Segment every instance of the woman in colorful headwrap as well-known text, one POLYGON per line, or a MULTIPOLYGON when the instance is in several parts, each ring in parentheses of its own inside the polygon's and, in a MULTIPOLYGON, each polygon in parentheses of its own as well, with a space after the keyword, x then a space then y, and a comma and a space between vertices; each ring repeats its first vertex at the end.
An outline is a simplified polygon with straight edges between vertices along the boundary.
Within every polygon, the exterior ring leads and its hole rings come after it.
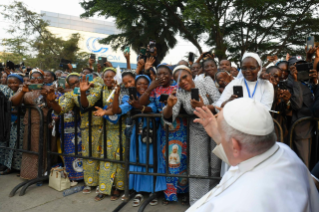
MULTIPOLYGON (((140 118, 135 120, 132 127, 132 131, 130 137, 130 162, 137 162, 136 159, 137 143, 138 141, 139 163, 146 164, 146 153, 147 131, 147 118, 140 118), (136 135, 136 128, 138 128, 138 135, 136 135)), ((132 189, 139 193, 135 196, 133 202, 133 206, 137 208, 143 200, 143 196, 141 192, 155 192, 154 185, 154 177, 145 175, 129 175, 129 189, 132 189)), ((135 79, 135 85, 137 92, 137 98, 139 98, 147 89, 151 81, 151 79, 146 75, 138 75, 135 79)), ((138 100, 135 99, 135 97, 131 97, 130 103, 136 111, 143 113, 157 113, 157 108, 154 102, 152 102, 146 106, 141 105, 138 100)), ((153 137, 152 135, 157 132, 152 130, 154 126, 153 127, 152 123, 150 119, 149 143, 149 164, 152 165, 153 163, 153 137)), ((145 167, 131 165, 129 169, 131 171, 144 172, 146 171, 145 167)), ((154 200, 149 204, 156 205, 158 201, 154 200)), ((148 172, 153 172, 153 168, 149 168, 148 172)))
MULTIPOLYGON (((10 173, 12 169, 19 170, 20 170, 21 163, 22 153, 17 151, 0 149, 0 164, 2 164, 2 167, 0 167, 0 174, 5 174, 10 173)), ((19 87, 23 82, 23 78, 19 75, 17 74, 10 74, 7 79, 8 83, 8 87, 0 87, 0 91, 4 93, 5 96, 9 99, 18 91, 19 87)), ((9 147, 11 148, 15 148, 16 146, 18 130, 17 119, 18 111, 16 107, 12 107, 11 116, 11 123, 10 136, 9 147)), ((22 149, 24 126, 22 120, 23 120, 23 116, 20 112, 20 117, 21 119, 20 124, 19 145, 19 149, 22 149)), ((1 142, 0 145, 4 145, 6 144, 1 142)))
MULTIPOLYGON (((162 113, 162 110, 165 105, 166 100, 162 101, 160 96, 168 95, 172 93, 174 89, 178 88, 177 84, 173 85, 171 84, 172 72, 168 66, 164 64, 160 64, 157 68, 157 80, 153 81, 148 88, 139 99, 141 104, 147 103, 148 101, 155 102, 157 108, 157 112, 162 113)), ((175 144, 179 146, 179 152, 181 160, 181 163, 177 165, 170 164, 168 169, 170 174, 183 174, 187 169, 187 120, 183 118, 177 118, 169 128, 168 143, 170 152, 175 144)), ((167 204, 171 201, 178 201, 177 193, 185 194, 184 193, 188 192, 188 186, 187 179, 175 177, 157 177, 156 187, 156 191, 164 191, 165 197, 162 201, 163 204, 167 204), (186 184, 182 184, 179 182, 186 182, 186 184)), ((166 173, 166 154, 171 154, 166 152, 166 125, 161 121, 157 134, 158 166, 158 173, 166 173)), ((187 196, 183 194, 182 200, 182 204, 187 204, 187 196)), ((178 81, 180 79, 174 79, 178 81)))
MULTIPOLYGON (((79 107, 81 111, 81 124, 80 126, 82 142, 82 155, 87 157, 89 154, 89 114, 95 104, 100 100, 103 83, 103 80, 99 77, 95 78, 90 84, 86 78, 87 77, 82 77, 79 84, 79 88, 75 86, 76 81, 75 83, 74 79, 78 78, 78 74, 73 73, 68 76, 68 83, 70 87, 74 86, 76 88, 72 91, 64 94, 64 99, 58 103, 55 100, 55 96, 54 89, 50 88, 50 90, 45 94, 47 100, 57 115, 61 115, 66 113, 74 109, 74 107, 79 107), (76 77, 72 76, 76 75, 76 77)), ((99 185, 99 162, 95 160, 83 159, 84 180, 86 187, 83 189, 83 193, 91 193, 91 187, 99 185)), ((101 117, 96 116, 92 113, 91 131, 92 153, 92 157, 100 157, 101 153, 102 131, 103 121, 101 117)), ((86 68, 82 71, 82 75, 86 76, 86 74, 92 72, 86 68)))
MULTIPOLYGON (((44 149, 45 151, 46 137, 46 126, 46 119, 48 111, 48 108, 45 103, 45 100, 42 95, 40 90, 30 90, 25 82, 23 85, 11 99, 13 105, 18 106, 23 103, 28 106, 36 106, 43 110, 43 115, 43 137, 44 149)), ((31 127, 31 140, 30 151, 39 152, 39 145, 40 139, 39 135, 40 127, 40 115, 37 110, 31 108, 31 126, 28 122, 29 112, 30 108, 27 108, 26 114, 24 118, 23 124, 25 125, 25 132, 28 132, 28 128, 31 127)), ((38 175, 38 155, 31 154, 27 153, 22 153, 21 171, 20 176, 25 179, 35 179, 38 175)), ((33 69, 30 73, 30 80, 31 84, 43 84, 44 80, 44 72, 39 69, 33 69)), ((23 141, 23 149, 27 149, 28 143, 28 133, 25 133, 23 141)), ((46 155, 44 151, 42 164, 45 164, 46 160, 46 155)), ((45 165, 44 166, 43 172, 45 169, 45 165)))
MULTIPOLYGON (((116 70, 111 67, 107 67, 103 75, 104 84, 105 84, 103 91, 103 103, 104 109, 97 107, 98 110, 94 113, 95 115, 102 116, 106 119, 107 139, 107 159, 120 160, 122 154, 122 160, 125 160, 125 145, 126 141, 125 130, 125 115, 131 110, 132 106, 128 103, 129 97, 117 86, 114 96, 110 96, 114 88, 114 78, 116 74, 116 70), (122 149, 120 149, 120 133, 122 139, 122 149), (120 118, 121 120, 121 133, 120 130, 120 118), (109 101, 106 100, 110 97, 109 101)), ((100 161, 100 193, 95 198, 96 202, 104 199, 107 195, 111 195, 111 201, 117 200, 120 195, 120 190, 124 190, 125 168, 124 164, 117 163, 100 161), (112 186, 116 186, 112 192, 112 186)), ((125 72, 122 74, 123 82, 126 88, 134 86, 135 82, 134 74, 131 72, 125 72)), ((105 157, 103 152, 100 157, 105 157)), ((102 145, 102 152, 104 148, 102 145)))
MULTIPOLYGON (((64 140, 63 138, 64 146, 64 154, 69 154, 71 155, 75 153, 75 121, 77 121, 77 125, 78 129, 77 131, 78 147, 78 154, 81 155, 82 151, 81 131, 80 129, 81 123, 80 114, 78 114, 77 118, 79 119, 75 120, 75 113, 80 111, 75 111, 73 107, 73 110, 68 111, 63 114, 64 118, 64 140)), ((72 181, 71 186, 77 185, 77 181, 83 179, 83 162, 82 158, 68 157, 64 157, 64 165, 69 175, 69 179, 72 181)), ((74 88, 79 87, 80 79, 80 74, 74 72, 68 75, 66 79, 66 83, 69 87, 63 91, 68 91, 72 92, 74 88)), ((58 92, 58 100, 59 104, 65 100, 65 94, 58 92)), ((60 136, 62 135, 61 130, 62 122, 61 124, 62 119, 60 119, 59 130, 60 136)), ((59 140, 62 142, 62 139, 59 140)))

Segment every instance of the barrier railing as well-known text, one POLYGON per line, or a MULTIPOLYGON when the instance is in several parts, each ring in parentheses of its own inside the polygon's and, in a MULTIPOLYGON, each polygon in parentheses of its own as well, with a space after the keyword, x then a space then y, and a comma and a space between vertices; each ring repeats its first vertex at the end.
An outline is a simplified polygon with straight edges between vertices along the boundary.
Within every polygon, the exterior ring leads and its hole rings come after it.
POLYGON ((310 154, 308 163, 309 161, 309 167, 307 167, 311 170, 314 165, 319 161, 319 150, 318 139, 319 133, 318 124, 319 118, 317 118, 309 116, 309 117, 300 118, 294 122, 289 131, 289 140, 290 148, 294 150, 295 149, 293 141, 294 139, 294 131, 297 125, 300 123, 307 121, 312 121, 314 125, 314 134, 310 137, 312 137, 312 141, 310 145, 309 146, 310 149, 309 150, 310 154))
MULTIPOLYGON (((161 176, 166 177, 194 178, 220 180, 220 177, 212 177, 210 170, 208 176, 194 175, 190 175, 189 164, 190 159, 189 154, 189 149, 187 147, 187 170, 186 174, 170 174, 168 169, 169 165, 168 155, 169 151, 169 135, 166 133, 166 173, 157 173, 157 144, 156 133, 153 133, 152 141, 153 147, 153 164, 149 164, 150 144, 150 136, 149 132, 151 127, 150 123, 152 123, 153 132, 157 132, 157 123, 155 119, 161 117, 161 114, 140 114, 132 116, 131 119, 136 121, 140 118, 146 118, 147 125, 146 154, 146 163, 139 163, 138 140, 136 138, 136 162, 130 162, 130 136, 126 136, 125 153, 125 160, 123 160, 122 133, 122 117, 119 121, 120 149, 120 160, 116 160, 107 158, 107 137, 106 120, 103 118, 103 150, 104 154, 103 158, 97 157, 92 157, 92 112, 89 112, 89 137, 89 156, 84 156, 78 152, 78 124, 79 112, 75 110, 74 117, 75 147, 74 154, 65 154, 64 149, 65 142, 64 141, 64 115, 61 116, 61 134, 60 136, 62 149, 62 153, 59 153, 51 151, 51 134, 49 128, 49 124, 52 120, 51 114, 53 110, 49 110, 47 117, 47 125, 45 126, 44 125, 42 109, 34 106, 27 106, 29 115, 28 124, 28 141, 27 150, 21 149, 17 149, 19 146, 19 127, 18 130, 18 136, 16 148, 12 150, 38 155, 39 159, 38 174, 37 179, 30 180, 22 183, 17 186, 11 191, 10 196, 13 196, 17 190, 23 186, 19 196, 24 195, 26 190, 29 186, 38 182, 48 180, 48 176, 44 176, 43 155, 43 151, 44 143, 43 134, 44 136, 43 126, 47 128, 47 143, 46 147, 47 153, 47 172, 49 176, 51 165, 51 155, 58 155, 66 157, 70 157, 87 159, 125 164, 126 175, 124 188, 126 200, 113 211, 120 211, 129 201, 135 194, 134 192, 130 193, 129 188, 129 175, 135 174, 142 175, 149 175, 155 177, 161 176), (31 110, 37 110, 40 116, 39 152, 34 152, 30 151, 31 139, 31 110), (137 172, 129 171, 129 166, 131 165, 145 167, 145 172, 137 172), (148 171, 153 167, 153 172, 148 171)), ((139 211, 144 211, 149 202, 150 202, 157 197, 157 193, 153 193, 148 199, 141 204, 139 211)), ((187 119, 187 146, 189 147, 189 133, 190 120, 194 116, 184 115, 178 116, 187 119)), ((278 127, 280 134, 280 141, 283 142, 283 131, 278 122, 274 120, 275 125, 278 127)), ((207 147, 208 155, 211 156, 211 149, 207 147)), ((20 123, 22 117, 18 116, 18 122, 20 123)), ((167 124, 165 132, 169 132, 167 124)), ((210 167, 211 161, 209 157, 208 162, 210 167)), ((156 180, 154 180, 154 189, 155 185, 156 180)), ((13 148, 5 147, 7 149, 11 149, 13 148)), ((137 126, 135 130, 139 130, 137 126)))
POLYGON ((21 107, 18 108, 17 125, 17 138, 15 148, 11 148, 9 145, 9 141, 6 142, 6 146, 4 146, 0 147, 6 150, 10 150, 25 153, 36 155, 38 156, 38 169, 37 176, 35 179, 27 180, 19 184, 15 187, 13 189, 10 193, 9 196, 11 197, 15 195, 16 191, 22 187, 22 188, 19 195, 22 196, 25 194, 27 188, 32 185, 38 182, 40 182, 46 179, 43 172, 44 169, 43 164, 43 154, 44 136, 43 125, 44 127, 43 117, 43 113, 41 109, 35 106, 23 106, 27 109, 28 117, 28 131, 24 133, 26 134, 27 132, 27 147, 25 150, 24 148, 20 149, 20 144, 19 146, 20 138, 20 132, 21 112, 21 107), (39 114, 39 128, 40 126, 39 135, 39 141, 38 152, 32 151, 31 150, 31 130, 32 120, 31 111, 34 110, 38 112, 39 114))

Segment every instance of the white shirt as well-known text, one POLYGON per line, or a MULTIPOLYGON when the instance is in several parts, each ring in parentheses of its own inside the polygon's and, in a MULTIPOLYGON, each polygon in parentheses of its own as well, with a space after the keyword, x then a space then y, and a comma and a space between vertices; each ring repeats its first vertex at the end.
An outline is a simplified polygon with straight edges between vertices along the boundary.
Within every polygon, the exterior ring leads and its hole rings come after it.
POLYGON ((217 186, 209 192, 188 209, 187 212, 208 212, 243 211, 247 212, 251 211, 256 212, 305 212, 311 211, 315 212, 319 211, 319 195, 311 176, 307 168, 294 152, 286 145, 281 143, 277 143, 263 154, 254 157, 242 162, 236 166, 232 166, 225 175, 217 186))
MULTIPOLYGON (((255 88, 256 83, 258 82, 255 93, 253 97, 255 100, 260 102, 266 106, 269 110, 271 109, 274 98, 274 89, 272 84, 267 80, 258 79, 256 82, 251 82, 246 80, 248 86, 250 91, 250 93, 251 97, 253 93, 255 88)), ((233 86, 237 86, 239 85, 243 87, 243 97, 245 98, 249 98, 248 92, 244 81, 244 80, 243 76, 242 78, 237 78, 231 81, 225 88, 219 100, 215 103, 213 105, 220 107, 221 107, 222 103, 228 100, 233 94, 233 86)))

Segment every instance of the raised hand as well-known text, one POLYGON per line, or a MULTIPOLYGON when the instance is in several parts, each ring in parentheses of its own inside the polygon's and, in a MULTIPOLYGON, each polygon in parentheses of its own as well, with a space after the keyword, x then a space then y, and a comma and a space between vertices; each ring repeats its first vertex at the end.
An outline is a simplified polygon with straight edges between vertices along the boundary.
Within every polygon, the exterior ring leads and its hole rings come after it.
POLYGON ((200 97, 199 95, 200 99, 199 101, 194 100, 196 99, 191 99, 190 102, 193 109, 194 107, 194 109, 198 107, 200 108, 204 106, 204 104, 203 100, 201 96, 200 97))
MULTIPOLYGON (((218 126, 217 119, 213 114, 208 108, 204 106, 205 107, 199 108, 199 107, 195 109, 194 114, 199 118, 197 118, 193 121, 202 125, 207 133, 216 143, 216 144, 220 144, 221 142, 221 138, 220 129, 218 129, 218 126)), ((219 108, 221 113, 221 111, 222 109, 219 108)))
POLYGON ((84 75, 80 81, 80 90, 81 92, 85 92, 91 87, 92 87, 93 84, 88 82, 88 79, 87 81, 86 76, 85 77, 84 75))
POLYGON ((28 87, 29 84, 25 82, 24 81, 22 88, 22 92, 25 93, 30 91, 28 87))
POLYGON ((290 75, 291 74, 294 79, 294 81, 297 81, 297 78, 298 72, 296 68, 295 64, 291 66, 289 66, 290 75))
POLYGON ((175 95, 176 95, 176 89, 173 90, 173 91, 169 96, 167 100, 167 106, 171 107, 171 108, 176 104, 178 99, 175 95))
POLYGON ((156 61, 154 57, 150 57, 148 58, 147 58, 144 68, 145 70, 149 70, 153 65, 155 61, 156 61))
POLYGON ((290 100, 291 96, 291 92, 290 94, 289 90, 285 89, 284 90, 280 90, 280 98, 284 100, 286 103, 290 100))
POLYGON ((318 74, 316 70, 314 69, 313 69, 309 71, 309 75, 313 83, 316 84, 318 83, 318 74))

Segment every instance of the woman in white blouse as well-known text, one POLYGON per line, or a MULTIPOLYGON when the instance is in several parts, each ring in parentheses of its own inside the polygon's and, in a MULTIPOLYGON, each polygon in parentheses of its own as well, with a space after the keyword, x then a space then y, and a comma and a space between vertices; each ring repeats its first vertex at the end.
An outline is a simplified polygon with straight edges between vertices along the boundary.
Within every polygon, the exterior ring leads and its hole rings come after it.
POLYGON ((262 65, 261 60, 256 53, 244 53, 242 60, 242 64, 241 71, 238 75, 237 78, 227 85, 220 98, 214 105, 219 107, 223 107, 226 103, 238 97, 239 96, 234 95, 233 90, 233 86, 242 86, 243 90, 243 98, 252 98, 260 102, 264 105, 270 110, 274 99, 274 89, 272 85, 268 80, 264 80, 259 77, 262 71, 262 65))

